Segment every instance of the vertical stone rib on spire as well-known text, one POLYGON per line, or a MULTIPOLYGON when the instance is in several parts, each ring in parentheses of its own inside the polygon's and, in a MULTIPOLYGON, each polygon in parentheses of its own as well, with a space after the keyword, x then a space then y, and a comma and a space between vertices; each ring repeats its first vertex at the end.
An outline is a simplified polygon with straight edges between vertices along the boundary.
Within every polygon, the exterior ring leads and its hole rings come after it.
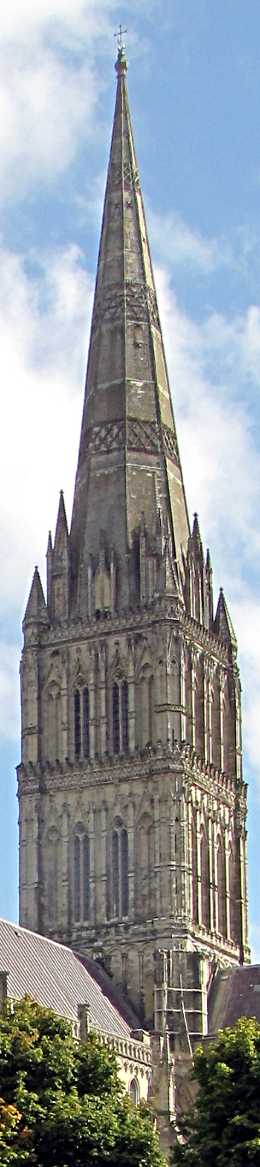
POLYGON ((116 67, 118 75, 117 92, 103 216, 90 340, 82 425, 72 520, 71 541, 75 572, 81 556, 89 552, 97 554, 100 528, 106 531, 114 545, 119 562, 127 553, 144 512, 148 532, 153 533, 156 520, 154 499, 171 530, 174 552, 179 559, 186 548, 189 531, 188 518, 160 323, 126 89, 126 64, 124 53, 120 50, 116 67))

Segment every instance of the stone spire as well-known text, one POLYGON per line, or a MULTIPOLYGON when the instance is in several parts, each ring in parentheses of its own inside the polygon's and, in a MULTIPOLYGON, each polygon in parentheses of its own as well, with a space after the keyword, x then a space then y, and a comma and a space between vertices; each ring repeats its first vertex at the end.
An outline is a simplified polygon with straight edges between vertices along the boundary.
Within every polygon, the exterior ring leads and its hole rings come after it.
POLYGON ((143 511, 149 539, 155 538, 157 515, 160 509, 164 530, 170 532, 173 554, 180 562, 186 549, 189 532, 188 517, 165 357, 127 96, 126 81, 127 65, 123 46, 120 46, 116 63, 117 91, 101 235, 89 350, 82 424, 72 519, 71 540, 73 592, 78 594, 80 569, 86 566, 90 551, 93 560, 99 556, 101 531, 113 546, 121 581, 120 606, 135 600, 134 551, 143 511))

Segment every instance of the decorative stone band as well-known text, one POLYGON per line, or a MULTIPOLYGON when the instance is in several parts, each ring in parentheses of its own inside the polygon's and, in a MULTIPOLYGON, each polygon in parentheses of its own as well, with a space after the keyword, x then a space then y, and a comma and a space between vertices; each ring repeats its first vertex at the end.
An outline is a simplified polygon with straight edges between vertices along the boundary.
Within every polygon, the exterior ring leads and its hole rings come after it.
POLYGON ((91 426, 86 432, 85 449, 94 454, 99 454, 109 453, 125 446, 130 450, 151 453, 157 453, 162 449, 167 457, 179 462, 179 458, 176 435, 173 429, 165 426, 159 427, 157 422, 142 421, 138 419, 127 419, 126 423, 122 421, 112 421, 91 426))
POLYGON ((92 332, 102 323, 123 324, 124 320, 137 324, 148 323, 160 331, 160 323, 156 296, 154 290, 145 284, 138 281, 126 281, 125 285, 115 284, 109 287, 103 287, 95 299, 92 323, 92 332))
POLYGON ((122 189, 129 189, 134 188, 134 190, 140 191, 140 179, 137 167, 132 167, 131 163, 127 158, 123 164, 118 164, 113 161, 110 167, 108 188, 108 193, 113 192, 118 187, 121 193, 122 189))

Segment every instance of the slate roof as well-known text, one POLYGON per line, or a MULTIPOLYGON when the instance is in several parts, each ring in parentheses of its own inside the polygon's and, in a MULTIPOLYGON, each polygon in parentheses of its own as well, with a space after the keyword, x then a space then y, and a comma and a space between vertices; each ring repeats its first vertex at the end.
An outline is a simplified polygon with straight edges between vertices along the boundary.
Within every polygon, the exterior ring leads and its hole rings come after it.
POLYGON ((95 979, 95 961, 90 961, 91 972, 75 953, 69 948, 14 924, 0 919, 0 970, 9 974, 7 982, 8 998, 20 999, 26 994, 44 1006, 53 1008, 58 1014, 74 1021, 78 1020, 77 1009, 78 1004, 87 1003, 90 1007, 90 1027, 105 1034, 121 1037, 130 1037, 134 1024, 130 1025, 115 1004, 116 990, 113 990, 113 1001, 109 999, 105 986, 109 979, 105 974, 95 979))
POLYGON ((214 979, 209 997, 209 1034, 212 1035, 227 1026, 233 1026, 240 1017, 255 1018, 260 1023, 260 965, 245 965, 234 968, 229 968, 219 971, 214 979))

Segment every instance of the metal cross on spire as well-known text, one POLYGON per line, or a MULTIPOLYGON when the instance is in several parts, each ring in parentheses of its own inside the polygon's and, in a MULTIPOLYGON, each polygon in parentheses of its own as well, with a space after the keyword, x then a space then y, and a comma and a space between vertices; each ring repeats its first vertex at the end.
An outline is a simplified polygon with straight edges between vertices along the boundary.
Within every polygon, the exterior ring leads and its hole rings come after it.
POLYGON ((127 33, 127 28, 123 28, 121 23, 119 26, 119 30, 118 31, 114 33, 114 35, 115 39, 116 37, 118 50, 121 51, 125 49, 125 45, 123 40, 123 36, 127 33))

